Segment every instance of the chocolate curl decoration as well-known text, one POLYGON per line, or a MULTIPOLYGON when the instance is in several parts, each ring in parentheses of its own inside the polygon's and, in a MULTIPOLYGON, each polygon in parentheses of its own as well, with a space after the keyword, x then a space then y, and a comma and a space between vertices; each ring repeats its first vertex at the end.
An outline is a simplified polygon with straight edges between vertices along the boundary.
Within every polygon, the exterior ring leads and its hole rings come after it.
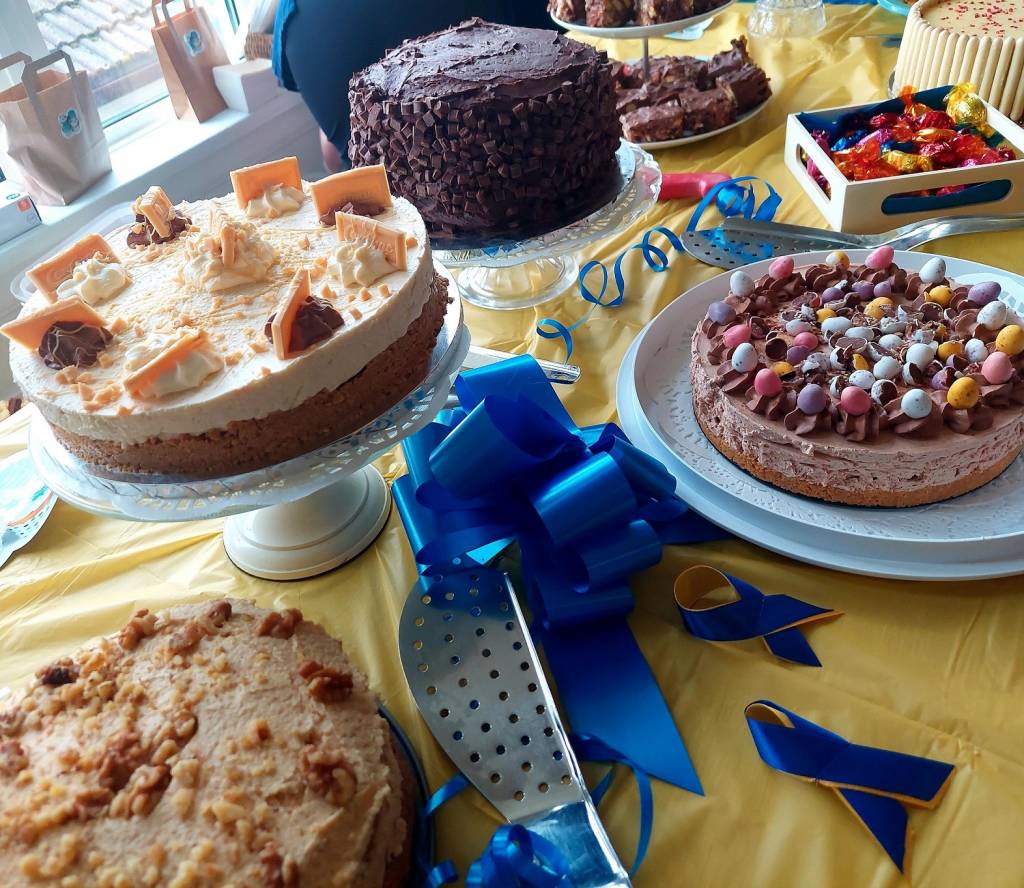
POLYGON ((702 789, 670 712, 625 618, 634 605, 628 577, 660 561, 663 544, 701 542, 727 535, 692 512, 675 494, 675 480, 662 464, 633 446, 614 424, 577 428, 533 358, 523 356, 459 375, 454 386, 463 406, 447 413, 402 444, 409 472, 394 483, 394 496, 422 574, 430 578, 485 562, 515 538, 520 545, 522 574, 534 614, 533 635, 543 646, 574 731, 601 739, 654 776, 699 794, 702 789))
POLYGON ((902 873, 908 864, 910 834, 906 805, 931 809, 937 807, 948 787, 955 766, 921 757, 855 744, 769 701, 761 700, 746 706, 745 716, 759 755, 772 768, 833 790, 875 838, 902 873))
POLYGON ((735 641, 761 637, 770 651, 779 658, 803 665, 820 667, 821 663, 799 629, 805 626, 839 617, 841 612, 812 605, 785 594, 764 595, 758 589, 742 580, 705 565, 697 565, 686 570, 676 579, 674 590, 675 600, 685 626, 696 637, 709 641, 735 641), (736 595, 735 600, 719 604, 706 599, 710 592, 727 587, 736 595))

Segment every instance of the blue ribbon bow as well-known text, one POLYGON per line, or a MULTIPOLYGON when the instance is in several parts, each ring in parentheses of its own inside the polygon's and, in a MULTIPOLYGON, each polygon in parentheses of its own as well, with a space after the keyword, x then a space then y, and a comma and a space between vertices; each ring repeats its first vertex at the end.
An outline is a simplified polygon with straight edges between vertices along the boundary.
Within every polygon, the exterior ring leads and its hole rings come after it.
POLYGON ((402 443, 409 473, 394 483, 395 498, 422 575, 431 578, 489 560, 514 537, 520 544, 522 573, 535 615, 533 636, 542 644, 573 727, 579 733, 597 736, 652 775, 699 794, 701 786, 668 707, 625 619, 634 604, 627 578, 660 560, 662 544, 720 539, 727 534, 693 513, 675 494, 675 480, 661 463, 634 447, 614 424, 577 428, 533 358, 524 356, 461 374, 454 385, 463 407, 443 414, 425 429, 402 443))
POLYGON ((832 789, 872 834, 901 871, 905 869, 909 839, 908 817, 905 804, 934 810, 947 790, 954 769, 953 765, 911 755, 855 744, 769 701, 761 700, 746 706, 745 716, 759 755, 772 768, 832 789))
POLYGON ((799 629, 813 623, 838 618, 841 612, 812 605, 785 594, 764 595, 755 587, 737 578, 705 565, 697 565, 686 570, 677 577, 674 589, 675 600, 685 626, 696 637, 710 641, 734 641, 761 637, 770 651, 779 658, 804 665, 821 667, 821 663, 799 629), (728 587, 738 597, 725 603, 715 603, 706 598, 712 590, 728 587))

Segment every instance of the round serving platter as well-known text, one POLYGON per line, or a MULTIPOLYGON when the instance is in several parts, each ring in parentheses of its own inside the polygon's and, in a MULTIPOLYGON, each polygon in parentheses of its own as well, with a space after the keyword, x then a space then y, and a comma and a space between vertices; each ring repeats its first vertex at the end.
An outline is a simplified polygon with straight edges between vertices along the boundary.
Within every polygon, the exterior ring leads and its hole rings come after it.
MULTIPOLYGON (((692 409, 689 366, 691 337, 710 303, 727 296, 729 273, 723 273, 691 289, 662 311, 635 340, 621 365, 617 386, 617 405, 622 426, 634 442, 663 461, 677 479, 679 493, 697 512, 745 539, 776 552, 816 565, 870 575, 909 580, 960 580, 1024 573, 1024 457, 1018 459, 996 479, 976 491, 939 503, 902 509, 844 506, 795 495, 761 482, 722 456, 701 432, 692 409)), ((946 258, 948 276, 963 284, 995 279, 1004 286, 1004 301, 1024 312, 1024 277, 971 261, 946 258)), ((895 262, 905 269, 918 270, 931 257, 927 254, 897 252, 895 262)), ((798 268, 825 260, 826 251, 794 256, 798 268)), ((772 259, 744 267, 755 279, 765 273, 772 259)), ((869 251, 849 250, 852 262, 862 262, 869 251)))
POLYGON ((692 134, 675 139, 653 142, 639 143, 642 148, 649 151, 669 149, 702 141, 720 135, 741 125, 759 114, 771 100, 771 96, 762 103, 741 115, 733 122, 717 129, 705 132, 692 134))
POLYGON ((738 1, 736 0, 726 0, 726 2, 702 13, 672 22, 647 25, 634 24, 616 27, 591 27, 582 22, 565 22, 551 13, 552 20, 560 27, 567 30, 591 36, 615 39, 639 39, 663 36, 675 32, 681 31, 689 27, 713 18, 738 1))

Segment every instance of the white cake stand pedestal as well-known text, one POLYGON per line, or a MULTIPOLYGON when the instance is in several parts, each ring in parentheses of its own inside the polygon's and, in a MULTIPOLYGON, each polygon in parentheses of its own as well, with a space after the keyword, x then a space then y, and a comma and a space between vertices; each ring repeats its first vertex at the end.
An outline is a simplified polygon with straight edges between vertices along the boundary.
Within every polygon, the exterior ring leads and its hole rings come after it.
POLYGON ((107 517, 146 521, 178 521, 225 517, 224 546, 234 564, 251 575, 272 580, 288 580, 319 575, 351 560, 368 547, 382 530, 390 514, 391 496, 386 482, 370 462, 428 424, 444 407, 453 382, 468 352, 470 337, 464 324, 457 286, 450 273, 438 264, 438 271, 447 277, 452 298, 434 349, 426 378, 398 404, 361 429, 311 453, 263 469, 224 478, 203 479, 101 472, 75 458, 56 440, 49 425, 37 413, 30 429, 29 449, 41 477, 56 494, 77 507, 107 517))
POLYGON ((455 246, 439 238, 432 242, 435 255, 447 268, 460 269, 458 285, 463 299, 477 306, 502 310, 519 309, 542 304, 562 294, 576 282, 580 267, 572 254, 592 243, 615 235, 631 225, 653 206, 660 191, 661 171, 653 157, 640 146, 622 140, 616 155, 618 163, 618 189, 608 202, 588 215, 566 226, 520 240, 465 242, 455 246))

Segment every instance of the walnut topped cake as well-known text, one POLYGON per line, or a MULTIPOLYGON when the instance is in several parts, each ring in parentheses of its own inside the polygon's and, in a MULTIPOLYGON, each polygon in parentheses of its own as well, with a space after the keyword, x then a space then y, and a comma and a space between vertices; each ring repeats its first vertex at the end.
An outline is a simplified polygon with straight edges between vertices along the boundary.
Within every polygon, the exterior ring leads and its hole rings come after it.
POLYGON ((41 885, 81 888, 93 886, 236 886, 240 888, 377 888, 403 885, 409 870, 412 787, 409 770, 396 756, 391 733, 363 676, 351 665, 340 644, 296 610, 266 611, 239 600, 175 607, 159 615, 140 610, 120 632, 39 670, 36 679, 0 712, 0 883, 6 888, 41 885))
POLYGON ((401 400, 423 380, 449 299, 445 279, 435 272, 423 221, 411 203, 391 195, 383 167, 358 168, 311 184, 301 181, 295 157, 232 172, 233 192, 221 198, 174 205, 158 186, 135 201, 135 221, 105 238, 93 233, 27 272, 37 291, 16 320, 0 328, 11 340, 11 364, 15 381, 51 425, 58 439, 76 456, 96 466, 134 472, 203 477, 236 474, 309 452, 357 429, 401 400))

